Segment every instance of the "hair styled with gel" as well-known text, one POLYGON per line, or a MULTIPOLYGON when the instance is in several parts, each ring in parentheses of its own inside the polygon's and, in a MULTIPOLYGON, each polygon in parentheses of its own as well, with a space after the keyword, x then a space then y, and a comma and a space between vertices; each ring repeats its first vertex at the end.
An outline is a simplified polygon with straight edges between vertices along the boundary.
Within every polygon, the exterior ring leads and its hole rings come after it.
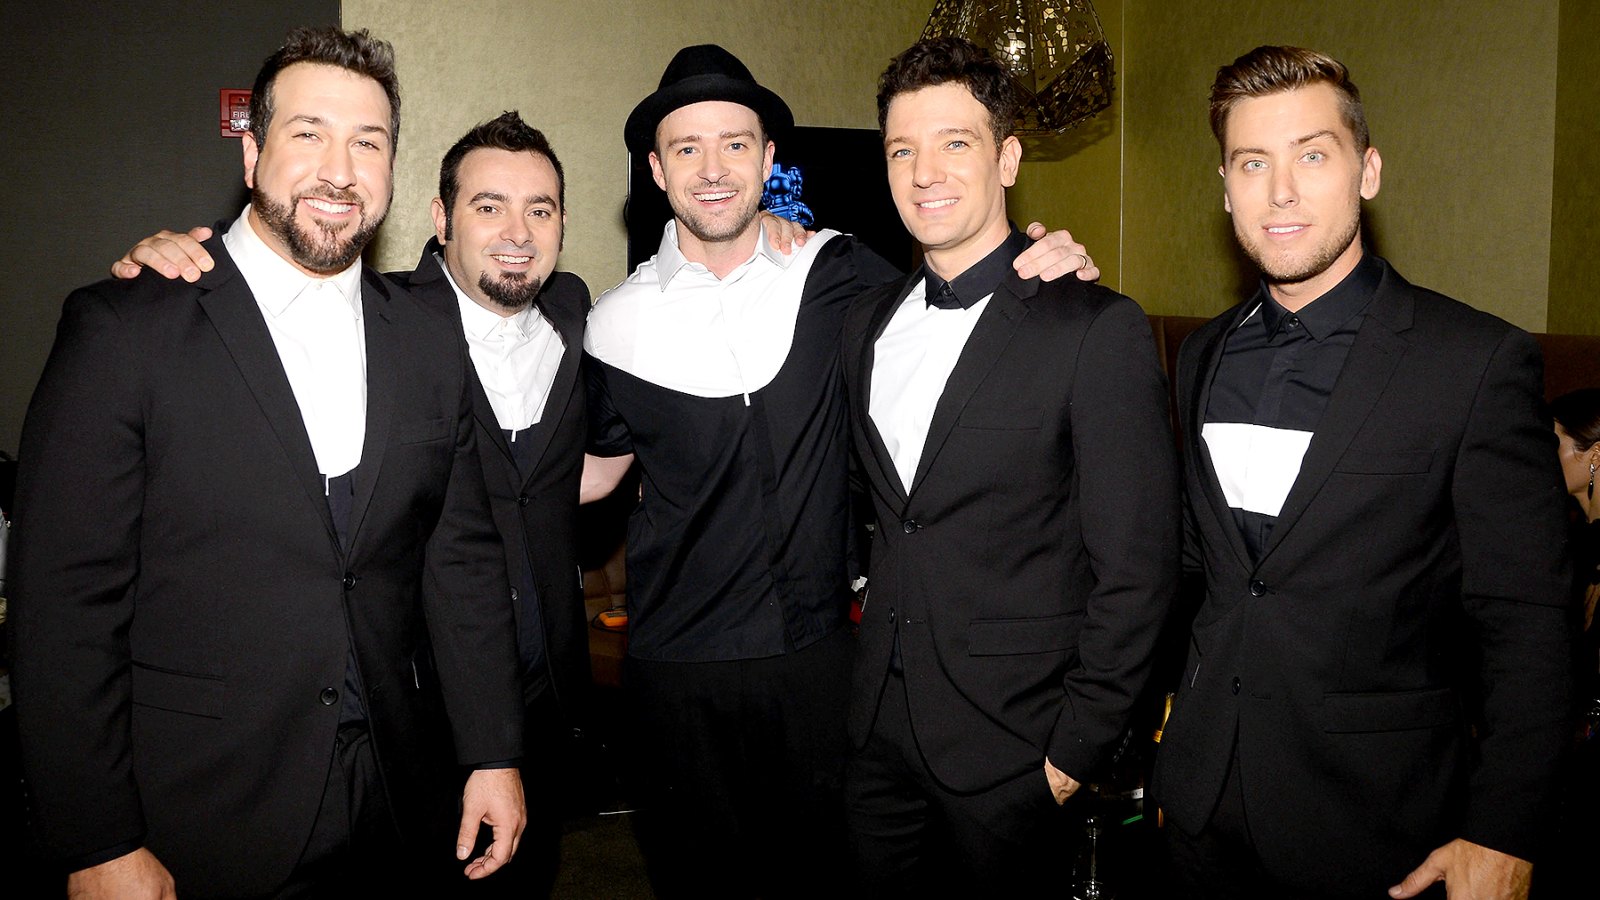
POLYGON ((445 238, 450 240, 453 224, 453 208, 459 193, 459 174, 461 165, 467 154, 476 149, 494 149, 512 152, 528 152, 540 154, 550 162, 557 176, 559 211, 565 211, 564 170, 545 135, 539 130, 529 126, 515 110, 503 112, 500 116, 479 124, 470 130, 449 149, 442 159, 439 178, 439 196, 445 211, 445 238))
POLYGON ((373 37, 365 29, 347 32, 332 26, 296 28, 289 33, 283 45, 265 60, 256 77, 249 104, 250 131, 258 147, 263 147, 274 111, 273 86, 279 73, 293 64, 306 63, 333 66, 373 80, 383 89, 390 107, 389 152, 392 165, 398 141, 400 118, 400 96, 392 46, 386 41, 373 37))
POLYGON ((997 147, 1012 134, 1021 103, 1015 84, 1006 68, 992 54, 967 39, 946 36, 919 41, 895 57, 880 76, 877 95, 878 117, 881 132, 885 129, 889 107, 896 96, 947 83, 961 84, 988 111, 990 127, 997 147))
POLYGON ((1350 78, 1348 68, 1336 59, 1319 52, 1302 48, 1282 46, 1261 46, 1237 58, 1232 64, 1219 68, 1210 93, 1210 125, 1222 151, 1226 154, 1225 129, 1229 113, 1240 101, 1296 90, 1318 84, 1327 84, 1337 93, 1342 120, 1354 136, 1356 153, 1363 155, 1371 142, 1359 90, 1350 78))

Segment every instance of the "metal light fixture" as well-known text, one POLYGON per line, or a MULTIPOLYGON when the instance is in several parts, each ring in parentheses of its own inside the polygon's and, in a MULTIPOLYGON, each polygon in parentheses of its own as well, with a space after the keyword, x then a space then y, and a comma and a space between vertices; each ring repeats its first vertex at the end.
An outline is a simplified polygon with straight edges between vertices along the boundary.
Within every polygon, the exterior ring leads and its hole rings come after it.
POLYGON ((1024 96, 1024 104, 1015 131, 1021 137, 1058 135, 1083 123, 1110 105, 1114 74, 1112 54, 1090 0, 937 0, 922 37, 961 36, 989 50, 1006 64, 1024 96))

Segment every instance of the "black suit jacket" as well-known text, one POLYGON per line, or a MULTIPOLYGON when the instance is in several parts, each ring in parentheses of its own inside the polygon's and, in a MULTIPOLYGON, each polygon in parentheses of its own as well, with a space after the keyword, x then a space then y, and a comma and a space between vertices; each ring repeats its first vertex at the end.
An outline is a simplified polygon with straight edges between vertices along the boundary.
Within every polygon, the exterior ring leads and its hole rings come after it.
POLYGON ((111 847, 141 840, 170 868, 184 892, 199 895, 255 895, 282 883, 303 850, 324 790, 340 714, 347 654, 354 645, 383 782, 397 819, 409 837, 435 814, 418 788, 447 734, 460 764, 516 758, 521 752, 521 719, 504 560, 477 463, 467 358, 453 327, 377 275, 362 273, 368 397, 364 449, 355 480, 348 552, 340 548, 302 417, 259 308, 219 237, 205 243, 217 266, 194 286, 154 277, 92 285, 68 297, 58 335, 25 422, 19 471, 13 613, 17 711, 40 836, 53 852, 80 863, 111 847), (450 718, 446 726, 418 656, 427 633, 450 718))
POLYGON ((1193 833, 1207 823, 1237 743, 1245 807, 1257 847, 1269 864, 1302 873, 1308 884, 1340 884, 1380 891, 1400 880, 1435 847, 1457 836, 1526 858, 1532 854, 1562 741, 1569 688, 1562 494, 1551 422, 1542 412, 1540 351, 1526 332, 1437 294, 1413 286, 1387 267, 1260 562, 1252 563, 1224 498, 1200 432, 1225 336, 1249 310, 1241 304, 1195 332, 1179 352, 1178 385, 1190 527, 1185 561, 1204 572, 1207 594, 1193 624, 1188 661, 1158 757, 1156 794, 1171 822, 1193 833), (1479 719, 1479 742, 1466 739, 1471 719, 1479 719))
POLYGON ((911 285, 907 280, 873 290, 859 299, 845 323, 845 352, 853 434, 878 521, 850 711, 851 736, 860 747, 870 733, 898 628, 909 708, 919 748, 936 778, 955 791, 981 790, 1042 767, 1046 756, 1070 776, 1089 779, 1109 759, 1148 675, 1151 652, 1175 591, 1180 535, 1178 491, 1164 380, 1157 363, 1148 321, 1135 303, 1106 289, 1069 279, 1047 284, 1010 275, 993 295, 944 387, 909 494, 900 480, 869 413, 874 343, 911 285))
MULTIPOLYGON (((542 419, 521 439, 534 442, 535 467, 528 478, 521 477, 504 436, 475 371, 470 376, 479 455, 496 525, 504 543, 508 566, 520 566, 524 557, 531 565, 539 595, 551 682, 570 726, 582 725, 584 702, 591 681, 581 569, 577 560, 577 509, 587 425, 579 374, 584 328, 590 304, 590 293, 580 277, 555 271, 540 294, 543 313, 562 337, 564 350, 542 419)), ((392 275, 425 306, 456 323, 456 332, 463 333, 458 300, 439 263, 440 244, 430 238, 414 271, 392 275)))

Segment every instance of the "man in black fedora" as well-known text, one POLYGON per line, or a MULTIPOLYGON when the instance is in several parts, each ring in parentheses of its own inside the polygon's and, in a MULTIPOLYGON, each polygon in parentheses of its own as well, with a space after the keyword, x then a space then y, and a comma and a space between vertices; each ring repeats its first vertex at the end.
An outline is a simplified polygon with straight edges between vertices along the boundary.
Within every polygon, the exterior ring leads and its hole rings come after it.
MULTIPOLYGON (((865 289, 898 277, 894 268, 853 238, 826 229, 787 254, 770 248, 756 215, 776 147, 794 123, 790 108, 724 48, 703 45, 683 49, 669 64, 657 90, 635 107, 624 129, 629 152, 646 158, 674 213, 655 256, 597 302, 586 336, 592 455, 636 459, 643 473, 642 501, 628 533, 630 644, 624 672, 635 715, 638 763, 630 768, 648 802, 640 837, 662 896, 826 896, 846 871, 841 792, 849 669, 848 433, 839 356, 843 313, 865 289)), ((1018 264, 1059 276, 1088 261, 1082 247, 1058 233, 1025 252, 1018 264)))

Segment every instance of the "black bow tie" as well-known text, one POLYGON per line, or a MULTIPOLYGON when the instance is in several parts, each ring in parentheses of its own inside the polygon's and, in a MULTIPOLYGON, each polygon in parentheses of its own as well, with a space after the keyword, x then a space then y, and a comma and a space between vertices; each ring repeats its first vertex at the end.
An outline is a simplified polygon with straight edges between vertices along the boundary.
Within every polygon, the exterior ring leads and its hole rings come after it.
POLYGON ((944 282, 935 294, 926 297, 926 302, 929 307, 947 310, 965 308, 965 306, 956 295, 949 282, 944 282))

